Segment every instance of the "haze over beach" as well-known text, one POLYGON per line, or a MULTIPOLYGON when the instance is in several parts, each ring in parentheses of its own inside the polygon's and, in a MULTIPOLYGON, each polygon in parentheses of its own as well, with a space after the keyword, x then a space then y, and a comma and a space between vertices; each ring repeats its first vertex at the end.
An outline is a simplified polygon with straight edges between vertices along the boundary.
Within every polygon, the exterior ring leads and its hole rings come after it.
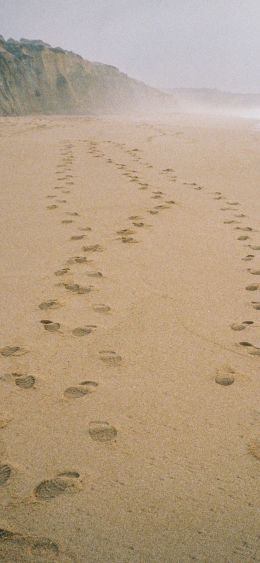
POLYGON ((1 213, 0 456, 0 562, 17 563, 223 563, 260 562, 259 531, 260 410, 259 403, 260 381, 260 160, 260 88, 258 68, 260 3, 253 0, 206 2, 202 0, 95 0, 0 0, 0 145, 1 213))

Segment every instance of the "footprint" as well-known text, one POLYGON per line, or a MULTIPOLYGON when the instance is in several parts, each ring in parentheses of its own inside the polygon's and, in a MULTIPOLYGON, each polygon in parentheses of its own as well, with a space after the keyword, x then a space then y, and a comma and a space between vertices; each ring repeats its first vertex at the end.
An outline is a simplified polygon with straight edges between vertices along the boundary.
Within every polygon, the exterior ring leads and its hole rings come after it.
POLYGON ((237 240, 242 241, 248 240, 249 238, 249 236, 243 235, 242 235, 238 237, 237 240))
POLYGON ((139 222, 133 221, 133 225, 136 227, 144 227, 145 225, 145 223, 143 222, 139 222))
POLYGON ((79 213, 75 212, 66 212, 67 215, 72 216, 79 216, 79 213))
POLYGON ((253 300, 252 305, 253 303, 253 308, 256 310, 260 310, 260 302, 254 302, 253 300))
POLYGON ((24 389, 28 389, 34 387, 34 386, 36 382, 36 378, 34 376, 28 375, 30 376, 22 376, 16 377, 15 382, 16 385, 24 389))
POLYGON ((96 326, 97 325, 88 325, 85 327, 78 327, 72 330, 72 334, 77 337, 79 337, 91 334, 94 328, 95 330, 96 326))
POLYGON ((106 365, 115 367, 120 365, 122 361, 122 357, 120 355, 116 354, 116 352, 108 350, 104 350, 99 352, 100 358, 106 365))
POLYGON ((102 252, 104 250, 103 247, 98 244, 93 244, 95 245, 83 246, 82 249, 85 252, 102 252))
POLYGON ((249 245, 251 249, 256 250, 260 250, 260 246, 258 245, 249 245))
POLYGON ((131 229, 125 228, 126 229, 122 229, 118 231, 117 230, 117 234, 125 236, 130 235, 136 234, 135 233, 135 231, 131 229))
POLYGON ((223 224, 235 224, 239 222, 235 220, 227 220, 223 222, 225 223, 223 224))
POLYGON ((255 256, 250 254, 248 255, 241 259, 241 260, 246 261, 251 261, 255 256))
POLYGON ((237 323, 233 323, 231 326, 232 330, 237 331, 241 331, 246 328, 246 327, 254 324, 254 322, 252 321, 243 321, 241 324, 237 323))
POLYGON ((121 239, 122 243, 128 243, 133 244, 131 243, 135 243, 139 242, 132 237, 128 236, 122 236, 121 239))
POLYGON ((47 209, 52 210, 57 208, 59 207, 55 204, 47 206, 47 209))
POLYGON ((75 235, 71 236, 70 240, 77 241, 77 240, 81 240, 85 238, 85 235, 75 235))
POLYGON ((85 287, 81 286, 78 284, 69 284, 65 283, 64 286, 67 290, 77 294, 86 294, 90 292, 92 288, 92 286, 85 287))
POLYGON ((83 263, 86 264, 90 262, 86 257, 80 256, 70 258, 67 262, 67 264, 72 264, 76 263, 81 264, 83 263))
POLYGON ((63 306, 55 299, 51 300, 50 298, 50 300, 43 302, 39 305, 39 308, 42 310, 46 310, 51 309, 51 310, 59 308, 63 306))
POLYGON ((252 441, 248 446, 248 452, 254 457, 258 460, 260 461, 260 439, 258 438, 257 438, 253 440, 252 441))
POLYGON ((73 220, 62 220, 61 223, 64 224, 69 224, 73 223, 73 220))
POLYGON ((73 399, 82 398, 87 395, 93 393, 96 388, 99 384, 93 381, 85 381, 76 386, 72 386, 67 388, 64 392, 64 396, 68 399, 73 399))
POLYGON ((55 322, 48 320, 42 320, 40 321, 44 326, 45 330, 51 332, 55 332, 59 331, 61 325, 60 324, 60 323, 55 322))
POLYGON ((234 383, 235 379, 234 376, 235 372, 232 368, 228 367, 226 367, 219 370, 217 370, 217 374, 215 378, 215 382, 220 385, 224 386, 228 386, 234 383))
POLYGON ((252 348, 254 349, 249 351, 250 355, 255 356, 260 356, 260 348, 254 347, 252 348))
POLYGON ((100 271, 96 272, 88 272, 87 275, 89 277, 98 278, 102 278, 103 276, 102 272, 98 272, 100 271))
POLYGON ((260 270, 249 270, 250 272, 250 274, 255 275, 260 275, 260 270))
POLYGON ((0 486, 4 485, 9 480, 11 476, 12 470, 10 466, 6 464, 1 464, 0 467, 0 486))
POLYGON ((89 423, 89 434, 92 439, 93 440, 99 442, 105 443, 110 442, 115 440, 117 436, 117 429, 113 426, 111 426, 108 422, 98 421, 94 421, 89 423))
POLYGON ((29 352, 25 348, 18 346, 7 346, 0 349, 0 351, 1 355, 5 357, 14 356, 16 357, 21 356, 29 352))
POLYGON ((245 287, 245 289, 249 291, 254 291, 258 290, 260 286, 258 285, 260 284, 251 284, 245 287))
POLYGON ((242 324, 234 323, 230 325, 232 330, 237 331, 241 331, 245 329, 246 327, 246 325, 242 324))
POLYGON ((94 304, 92 307, 95 312, 103 313, 107 313, 111 311, 111 307, 107 305, 103 304, 94 304))
POLYGON ((156 206, 155 205, 155 209, 161 210, 162 209, 168 209, 169 207, 170 206, 165 204, 161 204, 156 206))
MULTIPOLYGON (((0 557, 1 561, 12 562, 34 562, 39 561, 44 562, 56 560, 56 558, 60 553, 58 544, 47 538, 32 536, 25 536, 7 529, 2 528, 0 531, 0 557)), ((63 561, 68 560, 65 557, 63 561)))
POLYGON ((2 413, 1 412, 0 419, 0 429, 2 429, 6 427, 13 419, 13 417, 6 415, 2 413))
POLYGON ((62 268, 64 269, 57 270, 55 273, 56 276, 59 277, 64 275, 70 271, 70 268, 62 268))
MULTIPOLYGON (((64 473, 51 480, 44 480, 34 489, 34 493, 35 497, 41 500, 49 500, 54 498, 63 494, 70 494, 74 493, 78 491, 78 487, 75 481, 78 477, 66 477, 64 473)), ((70 472, 71 475, 78 475, 78 472, 70 472)))
POLYGON ((85 231, 88 232, 93 230, 89 227, 79 227, 78 231, 79 230, 81 231, 85 231))

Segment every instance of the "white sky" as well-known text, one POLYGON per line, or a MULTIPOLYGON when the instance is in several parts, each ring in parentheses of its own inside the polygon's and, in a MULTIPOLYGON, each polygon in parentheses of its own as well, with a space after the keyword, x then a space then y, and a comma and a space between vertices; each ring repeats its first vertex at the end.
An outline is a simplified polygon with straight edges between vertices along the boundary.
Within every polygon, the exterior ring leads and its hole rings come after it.
POLYGON ((128 74, 155 86, 163 88, 186 87, 204 87, 243 92, 260 92, 260 0, 0 0, 0 33, 5 37, 41 39, 52 45, 75 51, 87 59, 115 65, 128 74))

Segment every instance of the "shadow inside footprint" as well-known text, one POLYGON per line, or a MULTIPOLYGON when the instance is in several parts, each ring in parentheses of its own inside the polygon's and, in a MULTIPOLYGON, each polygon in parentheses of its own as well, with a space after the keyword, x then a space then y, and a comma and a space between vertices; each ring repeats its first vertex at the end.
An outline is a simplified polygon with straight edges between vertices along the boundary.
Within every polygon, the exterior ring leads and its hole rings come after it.
POLYGON ((117 435, 117 431, 115 427, 110 425, 108 422, 96 421, 94 421, 89 423, 89 434, 91 438, 95 441, 104 443, 113 441, 116 439, 117 435))

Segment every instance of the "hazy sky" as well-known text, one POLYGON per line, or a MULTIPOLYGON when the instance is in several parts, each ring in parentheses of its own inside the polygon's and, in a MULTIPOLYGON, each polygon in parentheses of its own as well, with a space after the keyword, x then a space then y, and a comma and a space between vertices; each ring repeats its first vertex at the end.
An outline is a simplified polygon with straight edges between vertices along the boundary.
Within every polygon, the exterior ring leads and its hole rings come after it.
POLYGON ((260 92, 260 0, 0 0, 0 33, 6 38, 11 36, 17 39, 21 37, 42 39, 52 45, 75 51, 90 60, 103 62, 117 66, 123 71, 154 86, 165 88, 182 87, 207 87, 233 91, 260 92))

